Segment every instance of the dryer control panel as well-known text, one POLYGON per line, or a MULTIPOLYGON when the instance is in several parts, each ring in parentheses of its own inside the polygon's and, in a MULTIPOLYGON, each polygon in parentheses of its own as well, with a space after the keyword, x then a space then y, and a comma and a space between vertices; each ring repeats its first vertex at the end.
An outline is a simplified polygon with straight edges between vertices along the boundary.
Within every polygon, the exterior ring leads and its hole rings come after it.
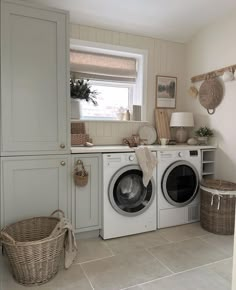
POLYGON ((158 155, 159 155, 160 160, 180 159, 182 159, 197 158, 200 156, 199 150, 180 150, 178 151, 160 151, 158 155))

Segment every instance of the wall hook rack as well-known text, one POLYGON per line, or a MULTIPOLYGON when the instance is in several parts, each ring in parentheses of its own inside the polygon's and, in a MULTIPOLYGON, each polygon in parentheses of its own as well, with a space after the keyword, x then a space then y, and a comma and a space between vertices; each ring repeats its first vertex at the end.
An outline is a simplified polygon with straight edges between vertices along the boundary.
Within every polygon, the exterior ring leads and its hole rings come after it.
POLYGON ((207 76, 209 79, 212 78, 218 77, 223 75, 225 71, 230 71, 234 72, 236 69, 236 64, 234 65, 228 66, 220 69, 208 72, 207 73, 198 75, 191 78, 191 82, 193 83, 205 80, 207 76))

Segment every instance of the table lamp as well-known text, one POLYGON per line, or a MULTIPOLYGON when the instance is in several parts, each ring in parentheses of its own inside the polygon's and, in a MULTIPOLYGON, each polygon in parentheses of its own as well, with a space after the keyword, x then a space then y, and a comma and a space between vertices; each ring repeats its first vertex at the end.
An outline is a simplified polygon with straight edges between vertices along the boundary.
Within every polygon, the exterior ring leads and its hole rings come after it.
POLYGON ((176 132, 176 142, 179 143, 185 143, 187 140, 188 136, 187 131, 185 128, 186 127, 194 127, 194 125, 193 114, 190 112, 173 112, 171 116, 170 127, 176 127, 178 128, 176 132))

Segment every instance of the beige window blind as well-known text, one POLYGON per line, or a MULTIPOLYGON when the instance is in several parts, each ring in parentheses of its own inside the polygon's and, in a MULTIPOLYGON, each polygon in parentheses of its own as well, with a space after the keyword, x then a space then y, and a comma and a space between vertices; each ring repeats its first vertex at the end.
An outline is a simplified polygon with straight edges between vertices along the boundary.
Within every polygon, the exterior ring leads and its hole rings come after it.
POLYGON ((110 80, 131 82, 135 82, 137 74, 137 61, 135 58, 131 58, 97 53, 86 52, 71 50, 70 53, 70 67, 71 71, 76 78, 83 78, 105 80, 110 80))

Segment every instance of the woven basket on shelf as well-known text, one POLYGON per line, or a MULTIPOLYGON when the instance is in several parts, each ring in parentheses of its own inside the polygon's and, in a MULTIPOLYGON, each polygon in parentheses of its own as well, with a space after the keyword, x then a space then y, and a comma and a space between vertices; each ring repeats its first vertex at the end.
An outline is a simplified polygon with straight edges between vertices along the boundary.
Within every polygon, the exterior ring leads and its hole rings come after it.
POLYGON ((89 135, 87 134, 71 134, 71 144, 74 145, 83 145, 87 142, 89 142, 89 135))
MULTIPOLYGON (((60 259, 64 245, 66 230, 63 230, 57 237, 50 238, 50 235, 60 220, 59 218, 50 216, 52 217, 36 217, 20 221, 5 227, 1 231, 0 236, 3 246, 9 260, 14 279, 19 283, 27 286, 34 285, 39 285, 45 283, 55 276, 58 270, 60 259)), ((53 214, 59 211, 58 209, 53 214)))
POLYGON ((235 183, 219 180, 212 179, 202 180, 201 191, 201 217, 200 219, 202 227, 208 231, 217 234, 227 235, 231 235, 234 233, 235 213, 236 186, 235 183))
POLYGON ((86 133, 85 128, 85 123, 83 122, 79 122, 75 123, 71 123, 71 134, 84 134, 86 133))

